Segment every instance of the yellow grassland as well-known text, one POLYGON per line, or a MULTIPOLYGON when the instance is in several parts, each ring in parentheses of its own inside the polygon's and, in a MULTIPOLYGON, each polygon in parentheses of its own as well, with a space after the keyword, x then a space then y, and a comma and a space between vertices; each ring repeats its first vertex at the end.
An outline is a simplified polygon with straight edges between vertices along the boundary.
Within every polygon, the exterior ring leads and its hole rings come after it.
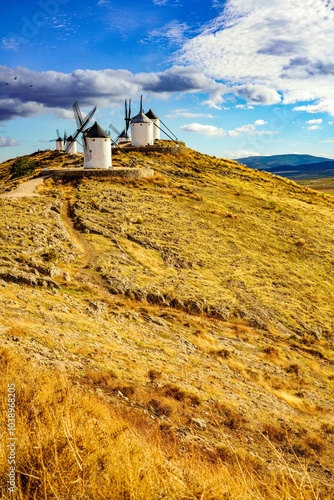
MULTIPOLYGON (((184 148, 177 154, 131 152, 132 157, 155 170, 153 179, 131 180, 120 179, 106 180, 83 179, 68 184, 49 179, 39 189, 39 198, 0 199, 0 267, 1 398, 0 498, 12 498, 7 490, 6 401, 7 385, 15 382, 17 394, 16 499, 208 500, 332 499, 334 495, 334 355, 333 198, 283 179, 184 148)), ((39 152, 39 168, 66 165, 65 156, 39 152)), ((0 181, 8 187, 8 168, 0 181)), ((115 161, 121 164, 124 158, 115 152, 115 161)))

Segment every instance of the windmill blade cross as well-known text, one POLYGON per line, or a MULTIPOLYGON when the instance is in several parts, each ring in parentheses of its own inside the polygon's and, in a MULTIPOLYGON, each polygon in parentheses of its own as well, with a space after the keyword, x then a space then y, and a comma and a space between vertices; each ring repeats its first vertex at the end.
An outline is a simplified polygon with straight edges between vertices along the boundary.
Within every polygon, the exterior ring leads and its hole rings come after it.
POLYGON ((75 119, 77 125, 77 129, 81 128, 83 121, 82 113, 81 112, 78 102, 76 101, 72 106, 75 119))
POLYGON ((109 128, 110 128, 118 135, 120 135, 121 132, 111 123, 110 123, 108 127, 109 128))
POLYGON ((83 146, 85 162, 87 163, 88 162, 92 159, 92 153, 88 146, 87 140, 85 134, 83 134, 83 146))
POLYGON ((83 121, 83 123, 81 127, 80 131, 84 131, 82 130, 87 126, 95 112, 97 108, 97 106, 95 106, 88 114, 83 121))
MULTIPOLYGON (((87 114, 84 119, 78 103, 77 100, 72 106, 77 128, 76 132, 71 137, 71 141, 69 141, 65 150, 66 154, 70 150, 71 146, 76 140, 80 133, 84 134, 83 135, 83 139, 84 155, 85 153, 86 139, 84 135, 85 128, 89 123, 97 108, 96 106, 87 114)), ((88 152, 88 148, 87 149, 88 152)))

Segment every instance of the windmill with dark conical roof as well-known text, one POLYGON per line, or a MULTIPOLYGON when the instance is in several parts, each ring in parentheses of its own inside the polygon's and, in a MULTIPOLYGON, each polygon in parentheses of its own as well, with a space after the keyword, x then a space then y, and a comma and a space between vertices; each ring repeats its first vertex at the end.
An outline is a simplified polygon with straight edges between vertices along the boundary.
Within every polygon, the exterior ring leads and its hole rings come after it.
POLYGON ((65 130, 64 132, 64 136, 62 138, 58 129, 56 129, 57 137, 57 139, 53 139, 48 141, 51 142, 55 142, 56 144, 56 151, 64 151, 64 147, 66 143, 67 138, 67 134, 65 130))
POLYGON ((148 112, 145 114, 147 118, 148 118, 152 121, 153 125, 153 143, 157 138, 157 140, 160 139, 160 120, 157 115, 153 112, 151 108, 150 108, 148 112))
POLYGON ((84 141, 88 150, 90 154, 89 159, 85 157, 84 168, 89 168, 96 169, 94 168, 111 169, 112 167, 111 142, 110 137, 104 129, 96 122, 95 122, 93 126, 88 129, 84 132, 84 141))
POLYGON ((142 146, 153 145, 154 142, 153 137, 153 124, 151 120, 144 114, 142 104, 142 97, 141 95, 140 104, 140 112, 136 116, 131 119, 131 146, 142 146))

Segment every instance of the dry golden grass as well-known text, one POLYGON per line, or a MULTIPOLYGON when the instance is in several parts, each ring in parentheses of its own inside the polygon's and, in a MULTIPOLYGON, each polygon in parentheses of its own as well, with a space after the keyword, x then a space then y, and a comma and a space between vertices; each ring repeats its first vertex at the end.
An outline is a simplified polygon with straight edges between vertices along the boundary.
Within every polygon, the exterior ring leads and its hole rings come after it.
MULTIPOLYGON (((8 384, 14 380, 17 386, 16 471, 17 490, 16 499, 120 499, 152 499, 163 498, 184 500, 229 498, 238 499, 300 499, 319 498, 316 485, 312 484, 306 470, 298 477, 287 467, 285 474, 270 471, 265 463, 258 459, 241 455, 228 440, 214 451, 206 450, 206 455, 195 445, 188 447, 187 453, 182 452, 182 443, 168 436, 168 429, 163 426, 161 431, 146 419, 136 420, 135 415, 125 414, 108 402, 72 383, 64 373, 50 372, 22 358, 13 351, 2 350, 0 355, 4 375, 1 380, 1 393, 6 394, 8 384)), ((1 476, 1 498, 5 499, 14 497, 6 491, 6 469, 7 449, 3 440, 0 450, 1 476)), ((218 410, 226 417, 228 427, 243 426, 244 420, 225 407, 218 410)), ((167 407, 153 399, 150 403, 160 415, 166 415, 167 407)), ((318 451, 322 445, 320 439, 309 437, 309 446, 318 451)), ((1 417, 2 428, 6 427, 6 405, 2 399, 1 417)))

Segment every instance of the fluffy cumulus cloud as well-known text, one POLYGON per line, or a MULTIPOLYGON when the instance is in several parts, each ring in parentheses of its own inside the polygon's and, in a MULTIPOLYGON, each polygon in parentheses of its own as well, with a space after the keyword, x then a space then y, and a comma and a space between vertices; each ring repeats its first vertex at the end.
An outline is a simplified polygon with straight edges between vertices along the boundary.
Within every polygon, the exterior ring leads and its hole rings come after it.
POLYGON ((236 128, 232 130, 227 130, 212 125, 193 123, 179 127, 184 131, 197 133, 205 136, 212 137, 224 138, 229 137, 252 136, 260 136, 271 135, 276 133, 270 130, 258 130, 257 126, 266 124, 263 120, 258 120, 252 124, 246 124, 236 128))
POLYGON ((304 101, 318 101, 319 105, 331 99, 334 108, 334 87, 333 83, 334 67, 334 0, 272 0, 268 2, 261 0, 227 0, 221 15, 209 23, 201 34, 186 42, 179 55, 179 60, 195 66, 203 71, 207 76, 228 83, 240 97, 252 104, 273 104, 281 102, 294 103, 304 101))
POLYGON ((16 139, 12 138, 4 137, 0 137, 0 147, 8 147, 19 146, 19 142, 16 139))
POLYGON ((296 111, 302 111, 313 114, 323 113, 327 113, 334 117, 334 100, 324 99, 318 101, 313 104, 309 104, 305 105, 297 106, 293 109, 296 111))
POLYGON ((200 92, 208 95, 211 102, 222 103, 222 95, 227 91, 226 86, 206 76, 199 70, 193 67, 175 66, 163 72, 134 74, 126 70, 76 70, 69 74, 53 71, 37 72, 21 67, 14 70, 0 65, 0 88, 1 92, 0 121, 4 121, 18 116, 22 117, 36 115, 51 111, 55 114, 65 117, 71 116, 71 105, 77 99, 82 106, 89 106, 98 105, 102 107, 125 102, 123 96, 136 97, 142 93, 158 96, 165 98, 172 93, 185 93, 200 92))

